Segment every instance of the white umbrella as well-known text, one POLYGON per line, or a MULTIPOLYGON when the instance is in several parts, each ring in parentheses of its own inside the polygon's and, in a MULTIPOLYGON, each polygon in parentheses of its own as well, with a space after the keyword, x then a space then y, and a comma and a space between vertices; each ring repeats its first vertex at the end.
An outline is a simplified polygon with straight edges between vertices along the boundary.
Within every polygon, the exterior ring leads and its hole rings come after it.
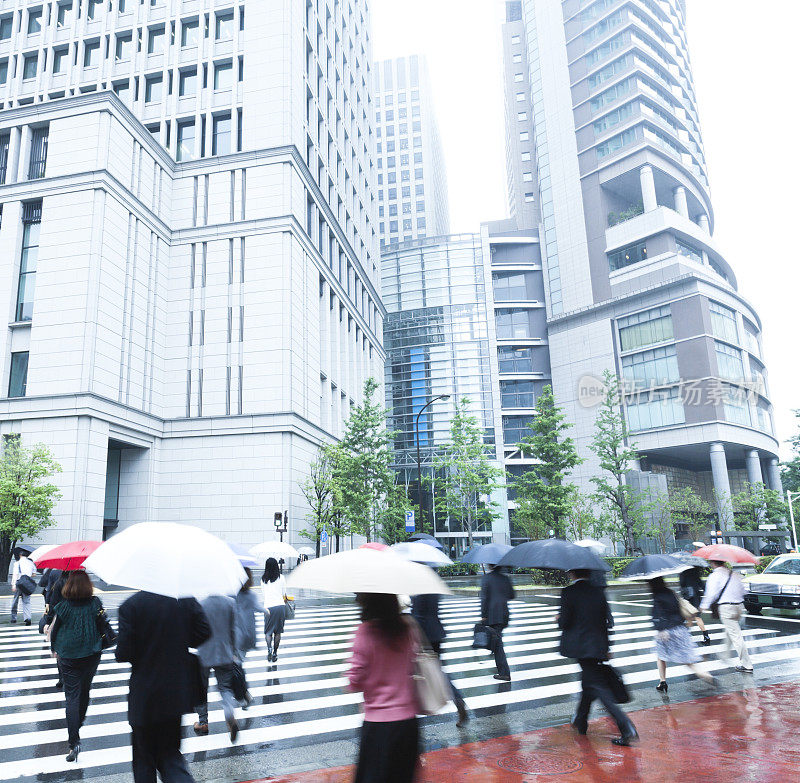
POLYGON ((361 548, 326 556, 300 564, 287 578, 287 587, 338 593, 386 593, 398 595, 435 594, 451 594, 450 590, 437 574, 426 566, 406 560, 389 549, 380 551, 374 549, 361 548))
POLYGON ((85 560, 84 567, 109 584, 125 586, 175 598, 194 597, 201 600, 211 595, 236 595, 247 577, 237 557, 226 543, 204 530, 193 526, 171 523, 139 523, 125 529, 107 541, 85 560))
POLYGON ((315 554, 315 550, 309 546, 303 546, 297 550, 300 555, 312 556, 315 554))
POLYGON ((297 549, 287 543, 279 541, 268 541, 257 545, 250 548, 250 553, 261 560, 265 560, 272 556, 277 560, 291 558, 298 558, 300 554, 297 549))
POLYGON ((419 541, 408 541, 395 544, 389 548, 405 559, 414 562, 436 567, 440 566, 451 565, 453 562, 444 552, 426 543, 419 541))
POLYGON ((28 555, 29 559, 30 559, 34 562, 39 559, 44 555, 56 547, 58 545, 52 544, 54 545, 41 545, 28 555))
POLYGON ((589 549, 600 555, 601 555, 606 551, 607 547, 606 545, 599 541, 591 539, 583 539, 573 542, 578 546, 584 547, 589 549))

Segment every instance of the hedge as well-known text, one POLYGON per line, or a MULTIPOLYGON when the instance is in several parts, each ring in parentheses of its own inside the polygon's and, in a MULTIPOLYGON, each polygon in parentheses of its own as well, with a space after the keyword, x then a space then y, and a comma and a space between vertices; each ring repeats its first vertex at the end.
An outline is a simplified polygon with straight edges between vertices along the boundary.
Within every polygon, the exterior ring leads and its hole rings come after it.
POLYGON ((774 560, 776 556, 762 556, 759 560, 755 567, 756 573, 762 573, 769 564, 774 560))

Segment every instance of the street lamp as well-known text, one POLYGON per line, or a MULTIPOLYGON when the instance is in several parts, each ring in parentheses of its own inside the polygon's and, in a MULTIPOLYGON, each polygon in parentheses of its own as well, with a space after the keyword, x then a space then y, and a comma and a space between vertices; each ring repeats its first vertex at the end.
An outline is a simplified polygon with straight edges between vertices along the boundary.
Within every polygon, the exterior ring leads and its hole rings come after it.
POLYGON ((790 519, 792 529, 794 550, 798 551, 798 543, 793 508, 793 503, 792 496, 800 497, 800 492, 794 492, 786 490, 787 499, 789 507, 790 519))
POLYGON ((418 502, 420 518, 420 530, 424 529, 423 528, 424 515, 423 510, 423 496, 421 478, 421 460, 419 430, 419 420, 422 412, 436 401, 440 400, 444 401, 450 399, 450 394, 442 394, 429 400, 418 412, 415 419, 415 431, 418 475, 417 479, 418 491, 418 502))

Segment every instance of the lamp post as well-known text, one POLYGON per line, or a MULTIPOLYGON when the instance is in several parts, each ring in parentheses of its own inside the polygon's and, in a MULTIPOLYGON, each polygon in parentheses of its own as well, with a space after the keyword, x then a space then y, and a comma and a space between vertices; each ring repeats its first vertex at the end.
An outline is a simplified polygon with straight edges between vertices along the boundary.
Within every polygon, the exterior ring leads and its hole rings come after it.
POLYGON ((418 491, 418 501, 420 520, 420 530, 423 529, 424 514, 423 509, 423 496, 421 478, 421 458, 419 432, 419 422, 420 416, 424 410, 438 400, 446 400, 450 399, 450 394, 443 394, 433 398, 426 403, 418 412, 415 419, 415 432, 417 459, 417 463, 418 475, 417 479, 418 491))
POLYGON ((798 543, 793 508, 793 497, 800 497, 800 492, 793 492, 789 490, 786 490, 787 499, 789 507, 790 519, 791 524, 794 550, 798 551, 798 543))

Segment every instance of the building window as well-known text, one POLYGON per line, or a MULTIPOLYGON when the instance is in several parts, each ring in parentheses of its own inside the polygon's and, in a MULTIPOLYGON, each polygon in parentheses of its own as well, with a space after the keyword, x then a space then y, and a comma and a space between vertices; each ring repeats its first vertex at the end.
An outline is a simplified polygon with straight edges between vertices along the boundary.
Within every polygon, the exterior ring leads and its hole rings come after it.
POLYGON ((15 316, 15 321, 28 321, 32 319, 36 269, 37 267, 42 201, 24 203, 23 208, 23 234, 17 304, 15 316))
POLYGON ((42 8, 28 10, 28 14, 27 35, 34 35, 40 33, 42 28, 42 18, 43 12, 42 8))
POLYGON ((744 381, 744 370, 741 351, 725 343, 715 341, 715 352, 717 361, 718 375, 723 378, 736 381, 744 381))
POLYGON ((9 148, 10 140, 10 134, 5 134, 0 136, 0 185, 5 184, 6 180, 9 148))
POLYGON ((512 45, 516 45, 521 43, 521 36, 519 35, 513 35, 511 39, 511 41, 512 45))
POLYGON ((529 339, 531 336, 531 326, 530 311, 526 309, 499 308, 495 310, 496 333, 498 339, 529 339))
POLYGON ((98 11, 102 10, 102 6, 103 0, 89 0, 88 5, 87 11, 87 15, 89 20, 95 20, 98 16, 98 11))
POLYGON ((752 422, 747 390, 726 384, 723 391, 723 408, 726 422, 746 426, 752 426, 752 422))
POLYGON ((520 54, 514 54, 512 60, 513 58, 513 63, 518 64, 522 62, 522 55, 520 54))
POLYGON ((514 76, 514 82, 519 83, 523 82, 523 74, 521 73, 515 73, 514 76))
POLYGON ((529 282, 532 282, 532 274, 523 272, 496 272, 492 274, 493 282, 494 297, 495 301, 518 301, 528 299, 529 282))
POLYGON ((85 68, 97 66, 99 61, 100 49, 100 41, 94 41, 85 44, 83 64, 85 68))
POLYGON ((34 54, 25 55, 23 62, 23 80, 35 79, 37 72, 38 60, 38 56, 35 52, 34 54))
POLYGON ((53 75, 63 73, 66 71, 66 66, 68 58, 68 48, 63 48, 54 50, 53 55, 53 75))
POLYGON ((501 407, 506 409, 511 408, 533 408, 535 404, 535 393, 534 382, 531 380, 500 380, 501 402, 501 407))
POLYGON ((738 329, 735 312, 729 308, 713 301, 709 301, 709 306, 712 330, 713 335, 718 338, 729 342, 738 344, 739 340, 738 329))
POLYGON ((68 3, 63 3, 58 6, 57 13, 57 29, 63 29, 69 27, 72 20, 72 0, 68 3))
POLYGON ((671 345, 640 352, 622 357, 622 370, 624 380, 636 388, 644 388, 654 385, 663 385, 678 382, 680 378, 675 346, 671 345))
POLYGON ((163 26, 161 27, 153 28, 149 30, 148 39, 148 46, 147 53, 151 55, 163 53, 165 42, 165 31, 163 26))
POLYGON ((0 40, 7 40, 11 38, 13 26, 13 16, 10 14, 1 18, 0 19, 0 40))
POLYGON ((672 340, 674 336, 673 325, 670 306, 666 305, 619 319, 618 323, 621 351, 629 351, 655 344, 672 340))
POLYGON ((11 354, 10 375, 8 393, 8 398, 26 396, 27 378, 29 352, 25 351, 23 352, 15 352, 11 354))
POLYGON ((524 348, 520 348, 509 346, 498 346, 498 365, 500 374, 525 373, 530 373, 534 372, 532 355, 532 348, 528 347, 524 348))
POLYGON ((230 61, 222 63, 215 64, 214 75, 214 91, 227 90, 231 89, 233 82, 233 70, 232 63, 230 61))
POLYGON ((759 341, 757 328, 746 319, 744 319, 744 326, 746 345, 748 351, 749 351, 757 357, 761 358, 761 347, 759 341))
POLYGON ((689 258, 699 263, 703 263, 702 251, 680 240, 676 240, 677 251, 679 254, 689 258))
POLYGON ((524 195, 524 201, 527 203, 533 203, 535 199, 534 193, 532 192, 526 192, 524 195))
POLYGON ((212 155, 225 155, 230 154, 231 148, 231 119, 230 115, 221 115, 213 118, 212 155))
POLYGON ((145 103, 161 102, 163 89, 163 77, 159 75, 147 77, 145 91, 145 103))
POLYGON ((191 97, 196 95, 197 89, 197 67, 180 72, 179 89, 179 97, 191 97))
POLYGON ((32 129, 31 140, 28 179, 33 180, 43 178, 45 174, 48 146, 49 130, 49 126, 32 129))
POLYGON ((646 243, 642 242, 621 249, 608 254, 610 270, 613 271, 620 269, 647 259, 647 248, 646 243))
POLYGON ((667 389, 657 390, 627 398, 625 406, 628 426, 631 431, 641 431, 685 423, 685 411, 678 386, 667 389))
POLYGON ((618 151, 623 147, 636 141, 637 137, 637 127, 627 129, 621 133, 614 136, 607 141, 596 148, 596 155, 599 160, 618 151))
POLYGON ((522 177, 524 182, 531 182, 533 181, 533 177, 532 172, 524 172, 522 177))
POLYGON ((129 99, 130 95, 130 87, 129 82, 125 81, 114 84, 113 89, 116 95, 123 101, 127 103, 129 99))
POLYGON ((502 416, 503 436, 504 444, 509 445, 515 445, 519 443, 526 437, 532 434, 528 426, 533 422, 533 416, 525 415, 520 416, 502 416))
POLYGON ((129 34, 124 36, 118 36, 116 40, 115 51, 115 60, 118 62, 129 61, 131 58, 133 48, 132 41, 132 36, 129 34))
POLYGON ((182 48, 195 47, 198 45, 199 37, 199 22, 196 18, 192 20, 183 21, 181 28, 181 44, 182 48))
POLYGON ((233 16, 233 12, 229 12, 222 14, 217 14, 216 19, 215 36, 215 40, 220 41, 227 41, 232 40, 234 27, 233 16))
POLYGON ((3 85, 7 83, 8 75, 8 61, 9 60, 5 59, 0 61, 0 85, 3 85))
POLYGON ((519 137, 520 141, 529 141, 530 137, 530 135, 528 131, 523 131, 519 133, 519 137))

